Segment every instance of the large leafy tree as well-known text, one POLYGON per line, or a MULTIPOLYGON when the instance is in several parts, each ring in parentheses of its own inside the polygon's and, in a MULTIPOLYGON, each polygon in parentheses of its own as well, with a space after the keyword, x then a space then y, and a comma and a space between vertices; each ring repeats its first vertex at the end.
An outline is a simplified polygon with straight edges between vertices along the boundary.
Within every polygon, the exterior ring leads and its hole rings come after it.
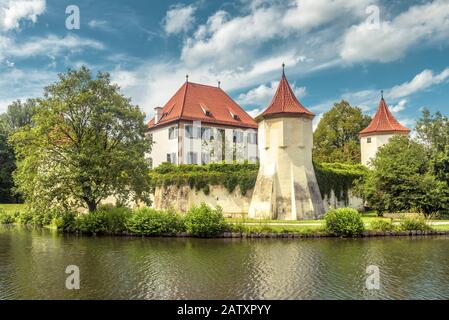
POLYGON ((381 214, 384 212, 393 212, 416 211, 428 214, 432 213, 443 212, 449 209, 449 195, 448 184, 444 181, 439 180, 430 170, 429 156, 424 146, 406 136, 398 136, 392 138, 388 144, 380 148, 375 158, 372 162, 372 168, 365 179, 363 191, 370 207, 376 210, 381 214))
POLYGON ((15 163, 15 156, 13 148, 8 142, 8 137, 20 128, 31 124, 31 118, 35 105, 35 100, 30 99, 25 102, 16 101, 9 105, 6 112, 0 115, 0 197, 0 202, 15 202, 20 201, 20 195, 13 190, 14 186, 12 174, 16 168, 15 163))
POLYGON ((324 114, 314 133, 314 148, 313 153, 315 162, 335 162, 356 164, 360 162, 361 157, 360 148, 359 132, 368 126, 371 121, 370 117, 363 114, 360 108, 351 106, 347 101, 342 100, 341 102, 335 103, 333 108, 324 114))
POLYGON ((131 104, 130 99, 121 94, 119 87, 111 82, 109 74, 99 72, 95 79, 85 66, 77 70, 71 70, 64 74, 59 74, 59 81, 46 88, 33 119, 33 126, 18 131, 11 138, 18 158, 17 169, 14 176, 18 188, 24 195, 26 200, 32 209, 43 210, 58 206, 66 208, 86 207, 91 211, 95 211, 99 203, 108 197, 113 196, 123 203, 133 200, 148 200, 148 169, 144 155, 150 148, 150 143, 145 137, 146 127, 144 121, 144 115, 137 106, 131 104))
POLYGON ((425 109, 424 108, 422 117, 417 122, 416 130, 418 139, 425 147, 429 155, 431 169, 438 179, 445 181, 449 184, 449 118, 438 112, 432 115, 429 110, 425 109))

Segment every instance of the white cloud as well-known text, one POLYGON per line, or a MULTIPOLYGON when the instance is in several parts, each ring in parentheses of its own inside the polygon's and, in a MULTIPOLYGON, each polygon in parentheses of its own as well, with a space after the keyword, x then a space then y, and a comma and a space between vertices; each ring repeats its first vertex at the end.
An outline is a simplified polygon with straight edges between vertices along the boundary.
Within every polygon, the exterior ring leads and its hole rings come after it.
POLYGON ((256 58, 260 58, 261 48, 271 41, 280 41, 272 51, 279 52, 286 51, 293 51, 303 56, 309 56, 309 54, 317 59, 321 57, 329 57, 335 59, 335 42, 342 26, 360 20, 365 13, 366 5, 373 1, 363 0, 300 0, 293 2, 273 3, 269 6, 264 3, 251 6, 249 14, 232 17, 224 11, 218 11, 208 19, 207 23, 199 26, 194 34, 186 40, 182 50, 181 60, 190 66, 197 66, 205 63, 210 65, 210 68, 220 70, 232 65, 243 68, 251 64, 256 58), (313 37, 303 38, 309 31, 318 33, 313 37), (339 23, 332 26, 328 24, 339 19, 339 23), (344 15, 345 19, 341 19, 344 15))
POLYGON ((68 35, 64 37, 59 37, 54 35, 50 35, 44 38, 37 37, 32 38, 23 43, 18 43, 14 40, 10 38, 0 36, 0 59, 4 57, 9 57, 24 58, 41 55, 56 56, 62 53, 72 53, 79 52, 86 48, 92 48, 98 50, 100 50, 104 48, 103 44, 95 40, 86 39, 73 35, 68 35))
POLYGON ((388 62, 396 60, 402 57, 414 46, 419 45, 423 46, 430 42, 445 40, 449 37, 449 1, 445 0, 438 0, 421 5, 416 5, 411 7, 406 11, 398 15, 391 21, 382 21, 383 16, 381 16, 381 23, 379 28, 374 28, 370 23, 366 22, 360 24, 352 27, 346 32, 340 54, 343 59, 350 62, 358 62, 369 61, 388 62))
POLYGON ((107 30, 108 28, 108 22, 103 20, 95 20, 95 19, 88 22, 88 26, 92 29, 96 29, 107 30))
MULTIPOLYGON (((257 105, 263 108, 265 108, 271 100, 275 93, 279 83, 278 81, 272 81, 268 86, 264 84, 252 89, 245 93, 240 94, 238 98, 237 97, 237 102, 242 105, 257 105)), ((306 92, 306 87, 297 87, 293 84, 291 87, 295 94, 298 99, 304 96, 306 92)))
POLYGON ((395 86, 388 92, 388 96, 394 98, 399 98, 403 97, 408 96, 416 92, 421 91, 430 87, 434 85, 439 84, 449 79, 449 66, 439 74, 435 75, 432 70, 427 69, 416 75, 411 81, 395 86))
POLYGON ((12 102, 18 99, 25 100, 28 98, 32 98, 42 96, 43 88, 57 79, 57 75, 53 72, 38 70, 21 70, 16 68, 12 68, 2 72, 2 77, 0 77, 0 113, 6 110, 6 107, 12 102))
POLYGON ((390 111, 394 113, 398 113, 405 110, 408 101, 406 99, 402 99, 395 105, 391 107, 390 106, 390 111))
POLYGON ((38 16, 42 14, 45 10, 46 4, 46 0, 0 0, 0 31, 6 31, 14 29, 19 29, 21 20, 27 20, 36 23, 38 16))
POLYGON ((194 14, 196 10, 195 6, 189 5, 190 6, 185 6, 181 4, 178 4, 167 11, 166 15, 164 19, 163 24, 164 29, 167 34, 175 34, 188 31, 192 26, 195 20, 194 14))

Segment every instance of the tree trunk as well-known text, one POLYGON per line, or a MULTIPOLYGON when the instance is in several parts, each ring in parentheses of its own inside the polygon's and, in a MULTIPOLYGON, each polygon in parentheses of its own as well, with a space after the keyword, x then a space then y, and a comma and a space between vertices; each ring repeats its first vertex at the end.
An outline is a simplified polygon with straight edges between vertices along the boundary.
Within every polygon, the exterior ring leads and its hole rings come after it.
POLYGON ((97 210, 97 205, 96 201, 95 201, 88 199, 84 199, 88 207, 89 211, 89 212, 93 212, 97 210))

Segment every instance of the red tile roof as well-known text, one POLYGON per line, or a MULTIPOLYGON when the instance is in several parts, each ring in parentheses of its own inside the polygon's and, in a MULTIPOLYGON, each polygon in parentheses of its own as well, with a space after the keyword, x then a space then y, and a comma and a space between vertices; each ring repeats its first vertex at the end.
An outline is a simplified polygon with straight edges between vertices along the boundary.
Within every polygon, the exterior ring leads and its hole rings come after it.
POLYGON ((369 126, 360 132, 360 136, 364 136, 376 134, 399 133, 409 134, 410 130, 402 125, 398 122, 390 111, 383 97, 382 97, 376 114, 373 119, 369 126))
POLYGON ((257 128, 257 122, 226 94, 221 88, 189 82, 185 82, 181 87, 167 103, 162 109, 162 116, 156 125, 153 117, 148 123, 148 128, 153 128, 181 120, 192 121, 200 121, 204 123, 231 126, 247 128, 257 128))
POLYGON ((275 116, 289 115, 300 116, 304 116, 312 118, 314 117, 314 114, 308 110, 299 102, 291 88, 285 75, 284 70, 276 92, 271 102, 267 108, 258 118, 265 118, 275 116))

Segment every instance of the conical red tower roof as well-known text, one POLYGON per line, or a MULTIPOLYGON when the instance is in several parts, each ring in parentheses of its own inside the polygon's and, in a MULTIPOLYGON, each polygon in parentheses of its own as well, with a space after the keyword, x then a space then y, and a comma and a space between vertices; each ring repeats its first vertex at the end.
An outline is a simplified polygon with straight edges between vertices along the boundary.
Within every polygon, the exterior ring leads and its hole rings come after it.
POLYGON ((303 116, 313 118, 314 114, 308 110, 299 102, 291 88, 285 75, 284 70, 276 92, 272 100, 266 110, 258 117, 259 119, 264 118, 274 117, 281 116, 303 116))
POLYGON ((363 136, 379 134, 400 133, 408 134, 410 131, 409 129, 399 123, 390 111, 383 97, 382 97, 376 114, 373 119, 369 126, 360 132, 360 136, 363 136))

